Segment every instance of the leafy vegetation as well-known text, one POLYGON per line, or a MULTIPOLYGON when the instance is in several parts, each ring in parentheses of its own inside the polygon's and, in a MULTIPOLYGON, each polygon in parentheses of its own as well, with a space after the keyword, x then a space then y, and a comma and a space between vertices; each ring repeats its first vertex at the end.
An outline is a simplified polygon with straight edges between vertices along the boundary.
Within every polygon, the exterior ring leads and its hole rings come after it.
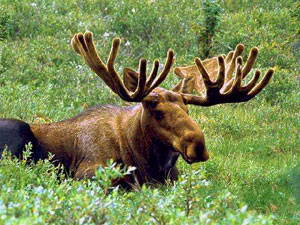
MULTIPOLYGON (((190 114, 203 129, 211 159, 205 163, 189 165, 180 160, 179 165, 181 175, 177 184, 157 187, 143 186, 140 191, 125 192, 117 188, 109 188, 109 179, 127 172, 113 168, 111 162, 107 168, 99 168, 95 181, 74 181, 57 173, 61 168, 54 168, 47 160, 34 165, 6 157, 0 161, 0 224, 180 224, 299 224, 300 216, 300 163, 300 102, 299 96, 300 76, 300 37, 299 2, 292 0, 221 0, 190 1, 144 0, 68 0, 44 1, 22 0, 18 1, 0 0, 0 117, 18 118, 31 123, 52 122, 73 116, 92 105, 110 103, 122 105, 126 104, 108 90, 100 79, 91 72, 80 57, 76 55, 69 45, 71 37, 77 32, 89 30, 94 33, 101 56, 105 58, 108 54, 112 38, 119 35, 123 40, 117 64, 121 72, 123 66, 137 67, 139 57, 145 57, 151 62, 158 57, 163 63, 168 47, 176 50, 176 66, 191 65, 194 57, 200 55, 206 41, 199 42, 199 37, 210 37, 209 56, 226 53, 231 50, 240 42, 246 45, 245 61, 251 46, 257 46, 261 52, 256 66, 264 72, 270 67, 275 68, 275 75, 270 84, 257 98, 245 104, 228 104, 208 108, 190 107, 190 114), (207 24, 216 18, 215 25, 207 24)), ((169 88, 179 81, 172 73, 163 86, 169 88)))

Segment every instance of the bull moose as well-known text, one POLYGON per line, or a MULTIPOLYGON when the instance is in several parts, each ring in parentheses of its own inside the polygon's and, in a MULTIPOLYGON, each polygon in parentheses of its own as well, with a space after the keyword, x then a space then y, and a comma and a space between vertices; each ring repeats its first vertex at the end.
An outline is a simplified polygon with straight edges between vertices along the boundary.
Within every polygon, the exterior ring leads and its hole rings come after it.
MULTIPOLYGON (((123 69, 123 82, 114 67, 114 63, 120 46, 120 38, 114 38, 111 49, 106 65, 100 58, 96 51, 91 32, 75 34, 71 42, 73 49, 82 56, 90 68, 104 81, 107 86, 123 100, 129 102, 137 102, 137 105, 122 107, 111 105, 102 105, 90 108, 76 116, 59 122, 44 124, 30 124, 30 130, 36 140, 36 151, 41 151, 38 157, 50 152, 54 155, 54 161, 63 164, 66 170, 76 179, 90 178, 94 176, 97 167, 106 165, 107 160, 112 159, 116 162, 124 165, 136 167, 135 178, 139 183, 152 182, 164 183, 167 179, 176 180, 178 173, 176 166, 177 159, 180 155, 188 164, 209 160, 209 155, 205 143, 205 138, 199 126, 188 114, 188 105, 209 106, 226 103, 246 102, 258 94, 268 83, 274 73, 274 69, 269 69, 259 83, 260 71, 256 71, 253 77, 246 85, 241 84, 245 77, 249 74, 258 56, 258 48, 252 48, 244 67, 241 55, 244 49, 244 45, 240 44, 232 51, 227 54, 202 61, 198 58, 195 59, 195 65, 175 68, 174 73, 183 79, 171 90, 158 87, 166 78, 170 71, 174 60, 174 52, 169 49, 164 67, 159 74, 159 60, 154 61, 151 73, 147 76, 147 62, 144 58, 140 59, 138 72, 128 68, 123 69)), ((2 137, 5 133, 5 126, 0 123, 2 137)), ((126 178, 125 182, 133 182, 132 178, 126 178)))

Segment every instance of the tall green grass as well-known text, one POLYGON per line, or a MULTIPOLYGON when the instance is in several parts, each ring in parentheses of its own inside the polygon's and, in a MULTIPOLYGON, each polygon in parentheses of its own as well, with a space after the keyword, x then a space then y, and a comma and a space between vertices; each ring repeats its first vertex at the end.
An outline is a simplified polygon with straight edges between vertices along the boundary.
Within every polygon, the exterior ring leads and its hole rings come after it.
MULTIPOLYGON (((256 66, 264 72, 271 67, 275 68, 275 74, 269 86, 253 100, 247 103, 222 105, 205 108, 190 106, 190 114, 203 130, 211 157, 208 162, 190 165, 179 159, 180 178, 176 184, 156 187, 144 186, 138 191, 127 192, 117 189, 109 189, 105 182, 111 176, 121 172, 109 167, 105 172, 98 174, 95 181, 75 181, 57 174, 58 170, 47 161, 32 165, 7 157, 0 161, 0 224, 148 224, 298 224, 300 215, 300 164, 299 160, 300 146, 299 52, 300 18, 298 1, 288 0, 250 1, 250 0, 213 1, 221 8, 218 26, 212 40, 210 55, 226 53, 231 50, 240 42, 246 45, 245 61, 251 46, 259 46, 260 54, 256 66)), ((51 122, 68 118, 95 104, 126 104, 110 91, 96 75, 92 73, 82 60, 70 47, 70 40, 75 32, 93 31, 102 59, 108 55, 112 38, 117 35, 123 39, 117 62, 118 71, 127 66, 136 68, 140 57, 145 57, 151 62, 158 57, 163 64, 168 48, 176 51, 176 66, 191 65, 199 52, 197 30, 203 28, 205 19, 202 1, 175 1, 91 0, 23 1, 0 0, 0 117, 18 118, 30 122, 51 122)), ((169 88, 176 84, 179 79, 171 73, 162 86, 169 88)))

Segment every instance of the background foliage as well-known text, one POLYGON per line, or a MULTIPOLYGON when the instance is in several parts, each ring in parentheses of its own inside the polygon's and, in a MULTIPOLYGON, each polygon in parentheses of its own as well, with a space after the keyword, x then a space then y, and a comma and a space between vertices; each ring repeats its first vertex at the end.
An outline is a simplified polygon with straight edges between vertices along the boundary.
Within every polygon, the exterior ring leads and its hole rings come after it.
MULTIPOLYGON (((70 40, 76 32, 93 31, 100 54, 104 59, 108 54, 112 38, 119 35, 123 40, 117 63, 120 72, 124 66, 137 67, 139 57, 145 57, 151 62, 158 57, 163 64, 168 48, 176 51, 176 66, 191 65, 195 56, 206 57, 226 53, 231 50, 240 42, 246 45, 245 61, 251 46, 257 46, 261 51, 256 66, 264 71, 271 66, 276 70, 272 83, 257 97, 247 104, 230 104, 206 108, 190 107, 190 113, 204 131, 211 158, 208 162, 190 166, 179 160, 179 168, 182 175, 176 184, 155 188, 144 185, 140 191, 126 193, 115 188, 107 193, 109 177, 124 173, 111 167, 99 171, 96 181, 77 182, 65 177, 57 177, 57 170, 47 161, 32 165, 8 157, 0 161, 0 224, 103 224, 196 224, 298 224, 300 215, 300 166, 299 162, 300 140, 299 72, 300 68, 300 6, 297 0, 202 0, 139 0, 58 0, 54 1, 44 0, 0 0, 0 117, 9 117, 22 119, 28 122, 52 122, 73 116, 91 105, 109 103, 126 104, 108 90, 100 79, 96 77, 70 47, 70 40)), ((176 76, 171 74, 163 85, 168 88, 179 82, 176 76)))

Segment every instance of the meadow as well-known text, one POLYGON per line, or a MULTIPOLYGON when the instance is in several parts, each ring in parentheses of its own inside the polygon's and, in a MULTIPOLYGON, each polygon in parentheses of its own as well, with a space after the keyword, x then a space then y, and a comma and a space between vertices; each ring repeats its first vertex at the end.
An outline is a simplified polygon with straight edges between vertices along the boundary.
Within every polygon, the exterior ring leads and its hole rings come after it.
MULTIPOLYGON (((105 59, 109 52, 112 38, 119 36, 123 42, 116 62, 119 72, 124 67, 138 68, 138 58, 143 57, 151 62, 156 58, 164 62, 167 50, 174 49, 176 58, 175 66, 192 65, 195 56, 206 58, 229 52, 239 43, 245 44, 244 62, 251 47, 258 46, 260 54, 255 67, 261 69, 263 73, 269 68, 275 68, 275 74, 269 85, 254 99, 246 103, 220 105, 206 108, 194 106, 189 107, 191 117, 199 124, 205 135, 210 158, 207 162, 188 165, 180 158, 178 165, 181 175, 176 183, 163 186, 144 185, 139 190, 126 192, 118 188, 110 188, 110 178, 126 173, 115 167, 111 161, 107 168, 99 168, 95 180, 75 181, 64 175, 47 160, 28 165, 25 160, 13 159, 6 155, 0 162, 0 224, 287 224, 299 224, 300 216, 300 6, 298 0, 192 0, 188 1, 174 0, 84 0, 0 0, 0 118, 16 118, 31 123, 53 122, 72 117, 93 105, 108 104, 129 105, 109 90, 72 49, 69 42, 76 32, 93 31, 99 53, 105 59)), ((171 89, 179 80, 175 74, 170 74, 162 86, 171 89)))

